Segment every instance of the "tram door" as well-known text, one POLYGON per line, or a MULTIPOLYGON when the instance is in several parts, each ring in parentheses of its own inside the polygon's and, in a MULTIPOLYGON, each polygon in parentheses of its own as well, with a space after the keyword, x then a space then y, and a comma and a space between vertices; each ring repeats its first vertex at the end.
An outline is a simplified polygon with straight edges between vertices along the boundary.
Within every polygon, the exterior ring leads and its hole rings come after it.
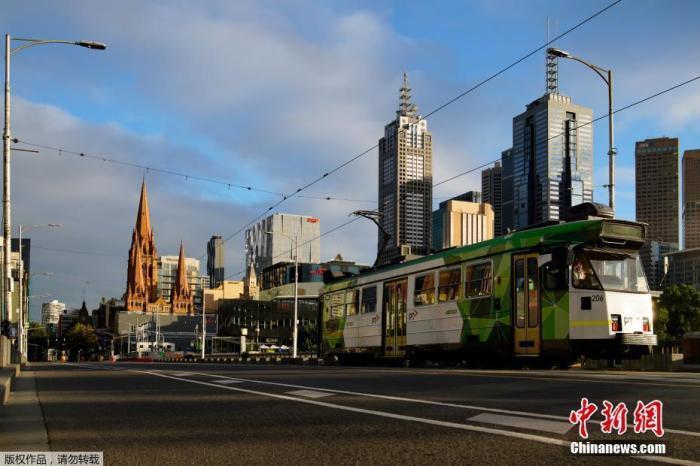
POLYGON ((541 346, 541 324, 540 293, 539 272, 537 254, 513 255, 513 278, 512 282, 513 302, 514 353, 518 355, 534 356, 539 355, 541 346))
POLYGON ((404 356, 406 343, 406 311, 407 279, 385 283, 383 297, 383 344, 385 356, 404 356))

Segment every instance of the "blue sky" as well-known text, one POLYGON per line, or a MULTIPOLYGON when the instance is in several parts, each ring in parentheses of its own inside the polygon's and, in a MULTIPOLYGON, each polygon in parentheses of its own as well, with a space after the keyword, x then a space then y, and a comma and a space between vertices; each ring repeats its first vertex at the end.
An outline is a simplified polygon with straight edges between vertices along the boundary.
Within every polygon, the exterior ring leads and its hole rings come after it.
MULTIPOLYGON (((21 139, 287 193, 376 143, 396 108, 402 71, 408 71, 416 103, 424 114, 545 42, 547 16, 562 32, 611 2, 603 1, 329 2, 175 1, 50 2, 7 1, 0 25, 13 36, 99 40, 109 44, 105 53, 71 47, 42 45, 13 57, 13 131, 21 139)), ((43 151, 39 156, 16 155, 13 169, 14 223, 64 223, 61 231, 35 231, 32 270, 54 272, 54 277, 33 277, 32 294, 47 294, 78 307, 85 286, 89 306, 95 308, 100 297, 121 296, 126 278, 126 258, 137 205, 138 185, 144 175, 148 181, 158 251, 174 255, 181 239, 189 256, 201 256, 212 233, 228 236, 278 199, 237 190, 43 151), (68 254, 38 247, 106 253, 117 257, 68 254)), ((555 44, 614 72, 617 108, 700 74, 699 2, 676 0, 669 2, 625 0, 555 44)), ((544 92, 544 54, 540 53, 428 119, 435 143, 435 182, 495 158, 511 144, 512 117, 544 92)), ((682 150, 700 147, 700 81, 616 116, 618 217, 634 219, 634 141, 650 137, 679 136, 682 150)), ((376 199, 376 151, 371 152, 339 173, 310 188, 306 194, 368 200, 376 199)), ((606 88, 599 78, 578 63, 561 61, 560 90, 599 115, 606 112, 606 88)), ((339 252, 350 259, 366 263, 373 261, 376 234, 371 225, 357 222, 322 239, 322 257, 329 258, 339 252)), ((349 212, 373 204, 294 198, 276 211, 320 216, 322 232, 344 222, 349 212)), ((604 121, 594 126, 595 186, 607 182, 607 127, 604 121)), ((438 187, 433 196, 444 197, 480 187, 478 172, 438 187)), ((241 234, 227 243, 227 272, 242 271, 243 241, 241 234)), ((607 202, 606 190, 596 188, 595 201, 607 202)))

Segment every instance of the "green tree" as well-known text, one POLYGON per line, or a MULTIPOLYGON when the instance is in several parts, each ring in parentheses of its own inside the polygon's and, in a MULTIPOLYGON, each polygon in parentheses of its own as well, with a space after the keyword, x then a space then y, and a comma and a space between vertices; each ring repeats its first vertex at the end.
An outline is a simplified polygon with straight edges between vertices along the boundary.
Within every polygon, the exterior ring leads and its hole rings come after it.
POLYGON ((70 350, 72 357, 77 358, 79 351, 83 357, 87 358, 91 353, 97 349, 98 345, 98 341, 96 336, 94 333, 92 326, 79 323, 77 323, 67 332, 65 337, 66 343, 66 347, 70 350))
POLYGON ((665 289, 660 299, 659 308, 657 314, 656 329, 660 336, 664 336, 667 340, 680 340, 684 333, 695 330, 700 330, 700 294, 693 286, 684 284, 680 285, 673 285, 665 289))
POLYGON ((317 327, 315 323, 307 323, 299 328, 299 333, 298 338, 299 344, 298 348, 300 352, 317 352, 317 327))
POLYGON ((49 342, 50 335, 42 324, 35 322, 30 322, 29 324, 27 340, 28 340, 28 347, 27 349, 30 359, 36 360, 45 357, 49 342))

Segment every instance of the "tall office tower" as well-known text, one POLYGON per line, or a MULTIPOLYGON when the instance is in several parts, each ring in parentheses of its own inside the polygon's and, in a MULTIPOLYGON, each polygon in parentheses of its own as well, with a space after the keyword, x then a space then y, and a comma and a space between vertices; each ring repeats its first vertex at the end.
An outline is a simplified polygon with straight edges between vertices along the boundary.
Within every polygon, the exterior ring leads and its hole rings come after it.
POLYGON ((685 249, 695 248, 700 247, 700 149, 685 150, 683 157, 683 221, 684 245, 685 249))
POLYGON ((571 102, 571 98, 557 93, 548 93, 526 106, 526 111, 513 118, 513 225, 516 230, 533 225, 562 218, 567 215, 570 207, 592 201, 593 193, 592 173, 593 169, 592 135, 592 110, 571 102))
POLYGON ((260 276, 265 268, 281 262, 294 262, 295 250, 295 241, 298 241, 299 263, 320 263, 320 220, 315 217, 280 213, 276 213, 260 221, 245 231, 246 269, 250 270, 251 263, 254 267, 256 275, 260 276))
MULTIPOLYGON (((378 174, 378 201, 381 225, 390 236, 389 242, 379 258, 378 264, 385 264, 399 257, 409 254, 424 255, 430 253, 431 237, 432 186, 432 135, 427 130, 427 122, 419 117, 417 108, 411 101, 411 97, 407 74, 404 73, 402 86, 400 90, 400 104, 394 120, 385 126, 384 137, 379 140, 378 174)), ((378 250, 382 247, 384 241, 379 231, 378 250)))
POLYGON ((678 139, 664 137, 635 142, 636 221, 648 223, 647 240, 679 244, 679 202, 678 139))
POLYGON ((661 290, 664 285, 669 285, 668 280, 665 280, 664 265, 664 258, 667 254, 677 252, 678 250, 678 244, 651 240, 645 243, 640 250, 639 253, 645 273, 649 287, 653 290, 661 290))
POLYGON ((209 277, 209 284, 210 288, 215 288, 219 286, 224 279, 224 243, 221 236, 212 236, 207 244, 207 273, 209 277))
POLYGON ((488 240, 494 238, 494 214, 493 207, 489 204, 462 200, 458 197, 439 203, 439 209, 433 212, 433 249, 438 250, 451 247, 469 245, 488 240))
POLYGON ((481 175, 482 183, 482 202, 490 204, 494 211, 494 236, 500 236, 503 234, 502 225, 502 168, 500 162, 496 162, 494 167, 488 168, 482 171, 481 175))
POLYGON ((501 230, 503 235, 507 234, 514 229, 513 210, 513 148, 502 151, 501 156, 502 173, 501 186, 501 230))

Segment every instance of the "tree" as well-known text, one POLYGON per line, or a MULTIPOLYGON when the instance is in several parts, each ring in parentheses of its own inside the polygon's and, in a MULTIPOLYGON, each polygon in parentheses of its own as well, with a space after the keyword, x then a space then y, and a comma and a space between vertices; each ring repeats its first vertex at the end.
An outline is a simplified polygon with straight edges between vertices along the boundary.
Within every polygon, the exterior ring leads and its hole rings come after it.
POLYGON ((700 329, 700 294, 693 286, 683 284, 681 285, 673 285, 665 289, 660 299, 659 308, 657 313, 656 328, 659 335, 669 340, 680 340, 684 333, 691 331, 700 329))
POLYGON ((298 347, 299 351, 304 352, 317 352, 317 327, 315 323, 310 322, 299 327, 298 334, 298 347))
POLYGON ((28 347, 27 349, 30 359, 37 360, 44 357, 49 344, 49 335, 42 324, 35 322, 30 322, 29 325, 27 338, 28 342, 28 347))
POLYGON ((98 341, 96 335, 94 334, 92 326, 79 323, 76 323, 66 334, 65 338, 66 342, 66 346, 74 357, 77 357, 79 351, 82 355, 82 356, 86 358, 98 347, 98 341))

